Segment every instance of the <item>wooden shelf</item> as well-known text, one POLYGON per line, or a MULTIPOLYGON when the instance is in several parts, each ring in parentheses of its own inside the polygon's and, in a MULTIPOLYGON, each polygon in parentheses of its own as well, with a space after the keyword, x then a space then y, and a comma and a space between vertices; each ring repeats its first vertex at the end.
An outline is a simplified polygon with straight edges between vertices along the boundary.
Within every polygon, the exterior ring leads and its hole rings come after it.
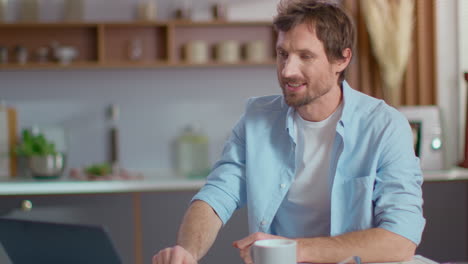
POLYGON ((62 22, 58 23, 54 22, 29 22, 7 23, 1 23, 0 21, 0 29, 9 28, 42 28, 63 28, 78 27, 82 28, 87 27, 94 27, 94 28, 101 24, 102 23, 80 22, 62 22))
POLYGON ((0 23, 0 46, 8 48, 8 63, 0 64, 0 70, 55 69, 100 68, 143 68, 176 67, 261 66, 270 66, 275 64, 274 46, 276 39, 271 23, 265 22, 236 22, 218 21, 196 22, 187 21, 151 22, 74 22, 52 23, 0 23), (237 63, 223 64, 215 61, 214 47, 219 43, 226 40, 234 40, 243 45, 250 41, 262 40, 266 43, 266 50, 268 57, 264 62, 250 63, 243 58, 237 63), (65 65, 58 63, 50 53, 46 63, 39 63, 36 54, 40 47, 51 47, 53 41, 65 46, 72 46, 78 50, 78 56, 72 63, 65 65), (192 64, 185 61, 183 53, 185 44, 193 40, 203 40, 210 48, 210 62, 203 64, 192 64), (19 45, 25 47, 28 51, 28 63, 21 64, 17 63, 15 49, 19 45))
POLYGON ((227 64, 228 63, 218 63, 214 62, 201 64, 179 63, 169 63, 165 61, 159 62, 135 62, 109 63, 101 64, 97 62, 75 62, 65 65, 56 62, 50 63, 36 63, 16 64, 0 65, 0 70, 56 70, 79 69, 94 69, 103 68, 101 69, 124 68, 209 68, 213 67, 217 68, 222 67, 257 67, 274 66, 276 65, 275 61, 269 61, 261 63, 257 63, 243 62, 227 64))
POLYGON ((12 63, 4 65, 0 64, 0 69, 3 70, 11 70, 34 69, 68 69, 87 68, 91 68, 102 67, 97 63, 99 62, 85 61, 75 61, 75 62, 68 64, 63 64, 56 62, 39 63, 37 62, 29 62, 24 64, 12 63))
POLYGON ((275 61, 274 60, 270 60, 265 62, 259 63, 244 62, 232 63, 222 63, 212 62, 201 64, 196 64, 182 63, 184 62, 178 63, 170 64, 167 66, 172 67, 227 67, 248 66, 272 66, 276 65, 275 61))
POLYGON ((224 27, 235 26, 267 26, 272 28, 272 23, 270 22, 258 21, 226 21, 222 20, 212 21, 196 21, 198 22, 179 20, 180 21, 175 20, 168 23, 175 25, 176 26, 196 27, 205 26, 220 26, 224 27))

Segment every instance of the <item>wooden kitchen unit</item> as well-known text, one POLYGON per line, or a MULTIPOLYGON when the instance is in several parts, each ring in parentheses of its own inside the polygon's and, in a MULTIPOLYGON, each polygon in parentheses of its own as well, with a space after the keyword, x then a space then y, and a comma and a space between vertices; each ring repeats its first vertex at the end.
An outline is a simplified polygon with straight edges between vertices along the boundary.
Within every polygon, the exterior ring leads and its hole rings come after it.
POLYGON ((203 22, 181 21, 171 21, 167 22, 89 22, 31 23, 0 23, 0 46, 8 49, 8 58, 6 62, 0 61, 0 70, 39 69, 96 68, 141 68, 164 67, 188 67, 262 65, 275 65, 275 59, 274 46, 276 39, 272 24, 268 22, 233 22, 221 21, 203 22), (257 62, 248 62, 243 55, 237 63, 220 63, 215 60, 213 50, 217 43, 228 40, 236 41, 242 46, 251 41, 264 41, 267 54, 265 61, 257 62), (183 46, 193 39, 205 42, 210 47, 210 60, 205 63, 188 63, 184 60, 183 46), (62 46, 70 46, 78 50, 78 55, 71 63, 63 64, 53 58, 51 45, 55 42, 62 46), (24 63, 20 63, 17 58, 17 46, 23 46, 28 51, 28 60, 24 63), (46 47, 50 50, 46 61, 39 61, 37 53, 40 47, 46 47))

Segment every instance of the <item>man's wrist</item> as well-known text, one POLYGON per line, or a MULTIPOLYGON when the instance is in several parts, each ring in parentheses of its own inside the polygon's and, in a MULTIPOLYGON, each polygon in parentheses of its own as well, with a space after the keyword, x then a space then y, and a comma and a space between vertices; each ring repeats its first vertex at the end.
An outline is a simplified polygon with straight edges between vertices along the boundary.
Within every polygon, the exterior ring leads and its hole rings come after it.
POLYGON ((188 246, 180 245, 182 244, 176 244, 181 247, 190 254, 193 258, 195 260, 198 262, 199 258, 198 260, 198 253, 197 255, 196 250, 188 246))
POLYGON ((302 256, 303 252, 303 240, 301 239, 292 239, 295 240, 297 244, 296 245, 296 256, 297 262, 303 262, 304 257, 302 256))
POLYGON ((296 238, 298 239, 294 239, 297 243, 296 254, 297 262, 311 262, 310 260, 319 258, 320 256, 318 255, 319 251, 317 249, 318 243, 320 238, 296 238))

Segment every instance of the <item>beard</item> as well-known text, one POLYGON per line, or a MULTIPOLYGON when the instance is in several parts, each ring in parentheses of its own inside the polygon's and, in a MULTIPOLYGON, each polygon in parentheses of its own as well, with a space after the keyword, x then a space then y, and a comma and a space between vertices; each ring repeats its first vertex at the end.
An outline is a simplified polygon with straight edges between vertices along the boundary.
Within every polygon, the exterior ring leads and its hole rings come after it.
POLYGON ((289 106, 297 109, 297 108, 308 105, 319 99, 323 96, 327 94, 331 91, 333 86, 328 82, 324 81, 318 82, 312 82, 305 79, 295 78, 282 78, 279 75, 278 78, 283 95, 286 104, 289 106), (297 92, 287 90, 287 83, 305 83, 305 90, 297 92))
POLYGON ((296 93, 288 93, 284 87, 283 89, 282 88, 283 92, 284 99, 287 105, 294 108, 298 108, 309 104, 315 100, 317 98, 313 98, 308 94, 307 93, 303 95, 296 93))
POLYGON ((280 86, 282 90, 284 99, 287 105, 294 108, 298 108, 302 106, 304 106, 314 101, 315 98, 311 97, 308 93, 308 87, 306 87, 306 93, 303 94, 294 92, 288 92, 286 86, 288 82, 297 83, 307 83, 307 81, 297 78, 281 78, 280 74, 278 74, 278 80, 280 84, 280 86))

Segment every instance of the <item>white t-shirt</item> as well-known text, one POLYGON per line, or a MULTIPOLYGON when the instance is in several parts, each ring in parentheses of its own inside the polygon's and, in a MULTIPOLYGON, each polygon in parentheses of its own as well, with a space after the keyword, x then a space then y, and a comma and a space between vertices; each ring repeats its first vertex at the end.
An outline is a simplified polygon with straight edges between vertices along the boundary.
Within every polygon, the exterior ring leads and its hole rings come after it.
POLYGON ((336 126, 341 117, 343 103, 339 105, 336 111, 325 120, 318 122, 312 122, 304 120, 296 111, 294 122, 296 133, 296 174, 295 179, 284 199, 274 219, 275 227, 274 233, 280 235, 292 238, 303 237, 330 236, 330 196, 329 173, 330 162, 334 139, 336 134, 336 126))

